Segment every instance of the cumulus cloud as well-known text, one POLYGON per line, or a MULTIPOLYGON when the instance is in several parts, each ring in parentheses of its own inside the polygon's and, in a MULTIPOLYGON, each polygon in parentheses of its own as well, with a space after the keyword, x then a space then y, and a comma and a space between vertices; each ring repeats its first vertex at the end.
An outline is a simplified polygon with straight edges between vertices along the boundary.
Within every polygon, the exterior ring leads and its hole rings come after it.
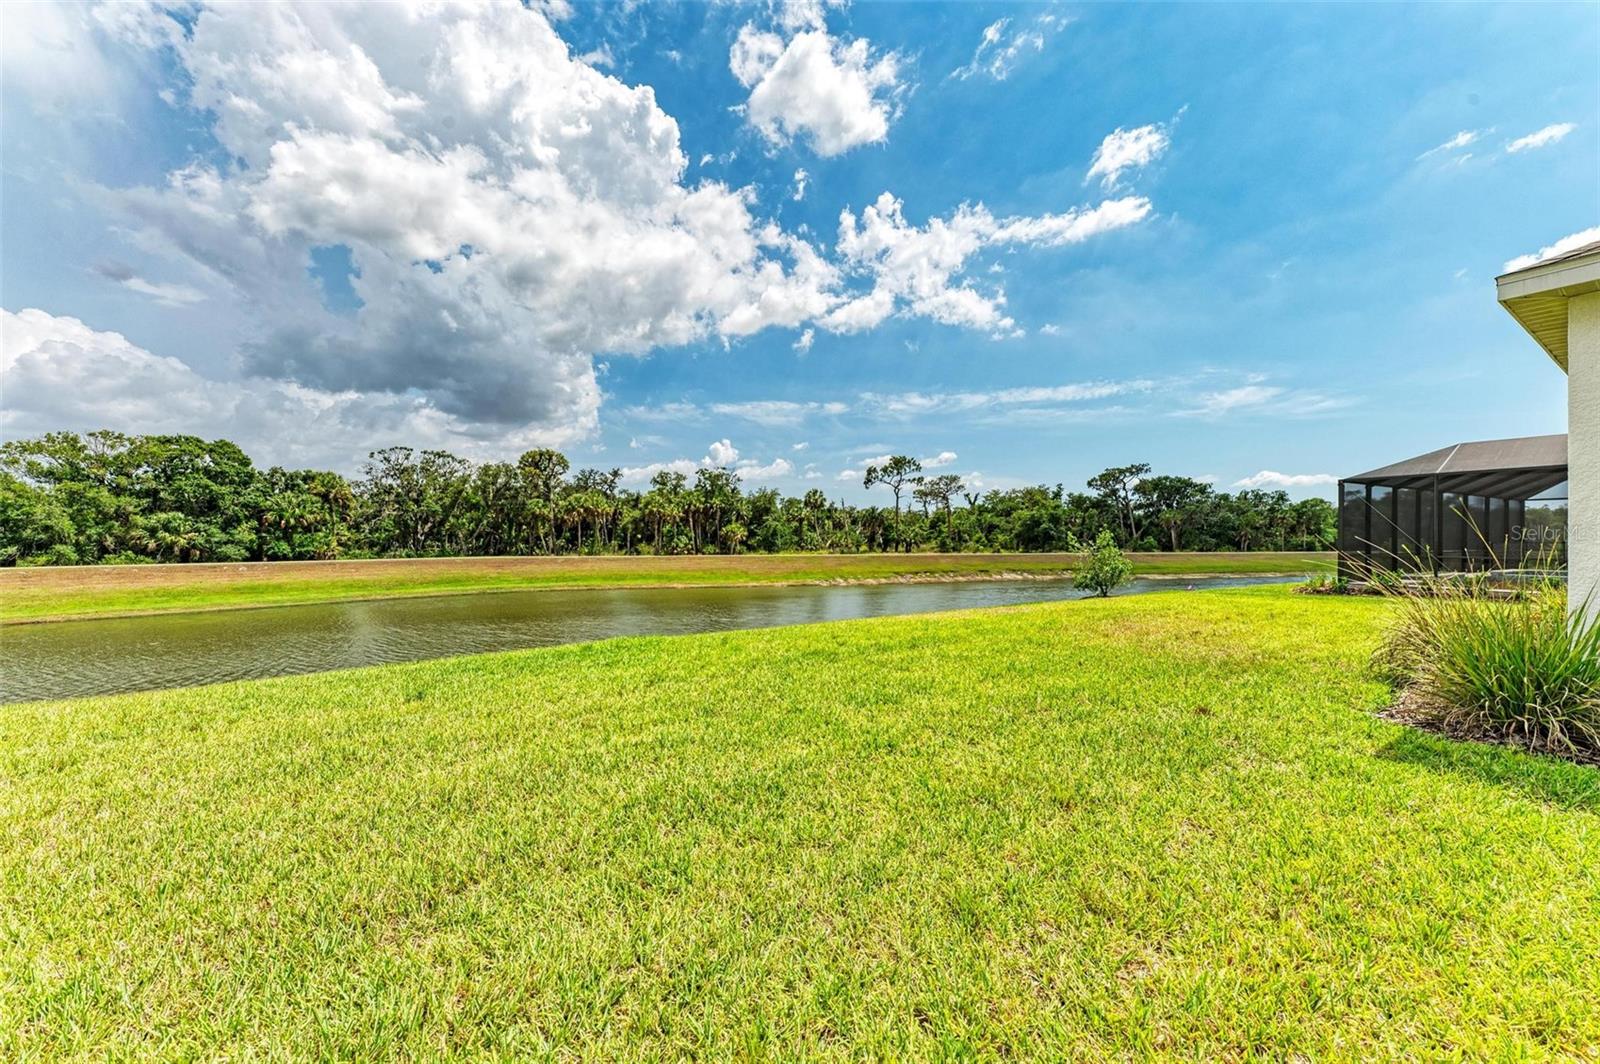
POLYGON ((1513 154, 1544 147, 1559 142, 1576 129, 1576 124, 1569 122, 1548 125, 1538 130, 1508 142, 1505 149, 1507 153, 1513 154))
POLYGON ((819 6, 803 4, 804 20, 788 16, 794 8, 785 9, 788 30, 799 29, 786 40, 782 35, 745 24, 730 50, 730 69, 750 94, 744 106, 745 119, 769 142, 779 146, 803 138, 819 156, 836 156, 852 148, 885 140, 890 123, 898 113, 898 97, 905 88, 900 75, 901 59, 896 53, 875 53, 867 39, 845 42, 828 34, 819 6))
POLYGON ((696 470, 703 467, 703 463, 697 463, 688 459, 678 459, 666 462, 655 462, 638 466, 623 467, 620 471, 620 482, 632 485, 640 485, 648 482, 659 473, 664 472, 677 473, 687 477, 693 475, 696 470))
POLYGON ((1535 253, 1516 257, 1506 262, 1504 266, 1505 273, 1527 268, 1549 259, 1554 258, 1600 240, 1600 226, 1596 226, 1568 235, 1541 249, 1535 253))
POLYGON ((803 353, 809 351, 813 345, 814 341, 814 330, 810 328, 803 330, 792 345, 793 350, 803 353))
POLYGON ((1235 487, 1251 489, 1305 487, 1329 485, 1337 483, 1337 477, 1331 474, 1286 474, 1269 470, 1264 470, 1234 482, 1235 487))
POLYGON ((952 71, 949 77, 959 80, 966 80, 976 76, 985 76, 997 81, 1005 80, 1020 61, 1030 53, 1035 54, 1043 51, 1047 36, 1066 24, 1066 20, 1052 12, 1045 12, 1021 28, 1011 29, 1011 18, 1000 18, 985 28, 969 63, 952 71))
POLYGON ((690 476, 700 469, 713 468, 727 469, 737 474, 742 481, 758 482, 782 479, 796 472, 793 463, 781 456, 766 464, 752 458, 741 458, 740 451, 725 437, 708 445, 708 454, 697 462, 684 458, 628 467, 620 469, 620 480, 630 484, 644 484, 660 472, 672 472, 690 476))
POLYGON ((780 457, 765 465, 754 462, 741 463, 735 470, 744 482, 761 482, 784 478, 793 474, 795 468, 789 460, 780 457))
POLYGON ((826 26, 826 7, 844 7, 844 0, 783 0, 777 11, 778 22, 786 30, 792 32, 805 29, 820 29, 826 26))
POLYGON ((1145 125, 1131 129, 1118 128, 1104 138, 1092 157, 1085 181, 1090 181, 1099 178, 1103 187, 1109 189, 1117 186, 1125 172, 1141 169, 1158 159, 1170 147, 1170 131, 1175 119, 1170 123, 1145 125))
POLYGON ((166 40, 175 25, 150 4, 12 3, 0 5, 0 76, 7 92, 24 93, 39 113, 74 118, 90 115, 114 118, 119 97, 130 87, 129 73, 118 60, 126 59, 128 48, 142 49, 166 40))
POLYGON ((782 321, 794 326, 835 304, 836 275, 808 244, 752 217, 749 193, 709 181, 687 186, 678 128, 647 86, 629 86, 574 58, 540 11, 509 4, 395 10, 369 6, 237 5, 202 9, 172 47, 191 83, 187 103, 214 118, 213 133, 238 166, 196 162, 173 173, 166 186, 107 194, 147 245, 185 259, 231 287, 258 325, 244 352, 248 371, 314 388, 420 396, 440 413, 489 426, 581 434, 593 429, 600 400, 592 362, 595 353, 635 354, 712 335, 739 336, 782 321), (363 305, 353 316, 327 312, 305 272, 313 247, 344 246, 355 268, 349 282, 363 305))
POLYGON ((793 180, 794 186, 791 199, 796 202, 804 201, 809 175, 805 169, 801 168, 795 171, 793 180))
POLYGON ((1149 200, 1136 196, 1104 201, 1095 207, 1052 214, 997 219, 982 205, 962 205, 948 218, 934 218, 921 227, 907 222, 901 201, 886 191, 858 216, 848 209, 841 213, 836 248, 848 269, 873 281, 869 292, 846 301, 821 319, 821 325, 840 333, 872 328, 897 311, 945 323, 1008 333, 1015 322, 1003 312, 1004 294, 999 288, 985 292, 957 279, 971 257, 982 248, 1016 244, 1043 247, 1073 244, 1143 221, 1152 211, 1149 200))
MULTIPOLYGON (((888 191, 859 215, 846 210, 831 248, 758 215, 753 191, 688 177, 678 126, 647 85, 629 85, 571 54, 540 5, 259 5, 196 6, 179 22, 151 6, 118 5, 51 15, 29 39, 97 42, 140 57, 168 101, 204 121, 218 149, 196 156, 157 185, 90 191, 142 254, 176 265, 193 285, 154 280, 113 264, 107 278, 179 312, 204 295, 242 338, 233 371, 265 388, 331 397, 350 425, 365 403, 372 436, 329 434, 359 452, 384 442, 400 414, 431 424, 429 440, 498 441, 503 454, 527 440, 572 441, 594 433, 601 403, 595 358, 644 354, 711 338, 732 341, 767 328, 797 329, 803 351, 819 329, 852 333, 901 314, 1006 335, 1014 330, 1000 288, 977 289, 963 274, 975 248, 1064 246, 1143 220, 1152 208, 1134 195, 1057 213, 995 218, 979 203, 914 226, 888 191), (349 265, 350 306, 332 310, 310 268, 328 248, 349 265)), ((782 138, 803 136, 825 154, 883 137, 900 89, 899 58, 829 37, 821 5, 783 7, 775 34, 744 33, 750 121, 782 138)), ((7 83, 26 93, 46 91, 21 75, 7 83)))
POLYGON ((56 430, 89 431, 103 428, 132 433, 169 433, 231 438, 264 464, 331 467, 350 472, 366 450, 391 443, 451 449, 477 459, 531 447, 561 445, 568 436, 524 431, 486 441, 471 426, 443 414, 419 398, 310 388, 284 381, 221 381, 203 377, 177 359, 158 356, 114 332, 95 330, 78 319, 53 315, 35 308, 16 312, 0 310, 0 374, 5 380, 5 406, 0 412, 0 434, 14 439, 56 430))

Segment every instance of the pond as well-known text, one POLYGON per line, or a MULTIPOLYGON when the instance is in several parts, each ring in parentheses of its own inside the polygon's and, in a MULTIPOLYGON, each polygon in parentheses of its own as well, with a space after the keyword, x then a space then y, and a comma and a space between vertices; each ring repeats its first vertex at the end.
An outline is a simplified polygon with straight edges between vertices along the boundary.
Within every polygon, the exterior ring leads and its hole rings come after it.
MULTIPOLYGON (((872 585, 502 592, 420 597, 11 626, 0 629, 0 702, 50 699, 194 685, 639 635, 672 635, 1083 598, 1065 579, 872 585)), ((1117 594, 1284 583, 1284 576, 1137 579, 1117 594)))

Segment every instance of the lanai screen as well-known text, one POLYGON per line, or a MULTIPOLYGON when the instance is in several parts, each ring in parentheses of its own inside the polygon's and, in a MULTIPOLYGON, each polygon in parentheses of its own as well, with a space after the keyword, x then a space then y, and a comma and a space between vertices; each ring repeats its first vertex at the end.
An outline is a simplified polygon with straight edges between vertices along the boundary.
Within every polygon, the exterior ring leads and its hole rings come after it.
POLYGON ((1338 539, 1341 573, 1353 577, 1375 569, 1423 571, 1471 571, 1519 567, 1562 568, 1566 559, 1566 437, 1562 435, 1460 444, 1343 480, 1339 488, 1340 525, 1338 539))

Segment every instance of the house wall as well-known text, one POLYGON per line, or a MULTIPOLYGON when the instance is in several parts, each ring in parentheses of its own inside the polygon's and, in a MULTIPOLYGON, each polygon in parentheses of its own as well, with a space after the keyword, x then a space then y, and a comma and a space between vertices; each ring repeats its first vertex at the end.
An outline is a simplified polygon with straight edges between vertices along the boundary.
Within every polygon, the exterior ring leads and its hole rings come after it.
POLYGON ((1600 292, 1573 297, 1568 301, 1569 543, 1569 600, 1573 609, 1584 609, 1591 618, 1600 618, 1600 292))

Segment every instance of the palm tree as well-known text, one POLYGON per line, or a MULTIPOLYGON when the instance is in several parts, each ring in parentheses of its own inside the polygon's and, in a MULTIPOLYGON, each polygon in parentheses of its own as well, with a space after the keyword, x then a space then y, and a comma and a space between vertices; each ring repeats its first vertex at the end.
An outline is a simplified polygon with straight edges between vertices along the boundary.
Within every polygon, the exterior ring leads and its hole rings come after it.
POLYGON ((819 546, 823 545, 823 539, 821 526, 822 518, 828 507, 828 501, 825 494, 821 490, 813 488, 807 491, 803 499, 803 510, 811 520, 814 539, 819 546))

